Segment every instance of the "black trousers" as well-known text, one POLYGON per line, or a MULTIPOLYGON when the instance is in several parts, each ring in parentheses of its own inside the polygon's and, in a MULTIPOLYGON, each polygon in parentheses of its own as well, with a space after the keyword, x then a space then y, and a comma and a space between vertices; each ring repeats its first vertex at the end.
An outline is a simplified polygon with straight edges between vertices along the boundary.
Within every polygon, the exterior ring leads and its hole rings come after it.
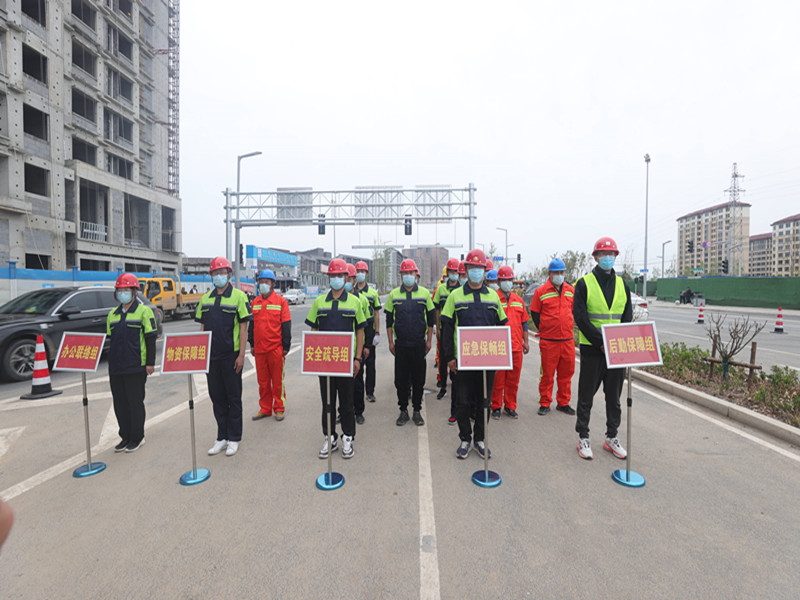
POLYGON ((459 429, 459 438, 463 441, 483 441, 485 433, 484 418, 488 419, 489 413, 484 411, 491 404, 491 393, 495 375, 495 371, 457 371, 453 387, 454 393, 457 397, 456 404, 456 417, 459 429), (475 416, 474 431, 469 420, 475 416))
MULTIPOLYGON (((338 410, 343 434, 354 437, 356 432, 356 426, 353 399, 354 381, 353 377, 319 377, 322 406, 322 433, 327 436, 329 431, 329 423, 336 410, 338 397, 339 406, 338 410), (329 387, 333 392, 329 408, 328 403, 329 387), (330 407, 330 413, 326 412, 330 407)), ((337 439, 335 424, 333 428, 333 439, 337 439)))
POLYGON ((365 364, 361 362, 359 370, 354 380, 353 391, 353 403, 355 415, 363 415, 365 408, 364 380, 365 370, 365 364))
POLYGON ((144 438, 144 427, 146 412, 144 403, 147 374, 143 371, 135 374, 109 375, 109 380, 115 414, 119 425, 119 434, 121 439, 136 444, 144 438))
POLYGON ((621 412, 620 397, 625 377, 625 369, 608 369, 606 365, 605 356, 601 354, 587 353, 581 349, 580 356, 580 369, 578 389, 577 419, 575 429, 580 438, 588 438, 590 416, 594 397, 602 382, 605 399, 606 411, 606 437, 616 437, 621 421, 621 412))
POLYGON ((366 395, 374 395, 376 379, 375 362, 375 346, 365 344, 365 348, 369 350, 369 355, 365 363, 366 387, 366 395))
POLYGON ((213 405, 214 414, 218 427, 217 440, 241 441, 242 435, 242 371, 236 373, 234 369, 236 354, 228 358, 210 360, 209 372, 207 374, 208 391, 213 405))
POLYGON ((395 368, 394 379, 398 400, 398 405, 401 410, 408 410, 409 382, 411 383, 412 406, 415 411, 421 410, 427 364, 425 358, 426 352, 424 343, 417 346, 406 347, 395 345, 395 368))

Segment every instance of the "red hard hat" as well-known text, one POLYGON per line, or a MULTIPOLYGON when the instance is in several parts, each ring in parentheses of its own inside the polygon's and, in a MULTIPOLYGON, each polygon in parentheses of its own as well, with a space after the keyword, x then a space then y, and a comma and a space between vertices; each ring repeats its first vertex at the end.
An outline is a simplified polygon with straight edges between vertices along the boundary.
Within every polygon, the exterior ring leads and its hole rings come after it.
POLYGON ((342 259, 338 258, 334 258, 329 264, 327 273, 330 275, 334 275, 347 274, 347 263, 342 259))
POLYGON ((233 272, 231 263, 227 259, 223 257, 216 257, 211 261, 209 269, 209 273, 219 269, 226 268, 233 272))
POLYGON ((487 260, 483 251, 479 249, 472 249, 468 254, 466 259, 463 263, 467 266, 487 267, 487 260))
POLYGON ((510 266, 506 265, 501 267, 498 271, 498 279, 513 279, 514 277, 513 269, 510 266))
POLYGON ((460 261, 458 267, 458 274, 466 275, 465 263, 462 261, 460 261))
POLYGON ((458 270, 460 261, 456 258, 451 258, 447 261, 446 268, 448 270, 458 270))
POLYGON ((358 261, 355 266, 356 270, 361 270, 368 271, 369 269, 367 263, 364 261, 358 261))
POLYGON ((409 272, 414 271, 418 272, 417 265, 413 259, 404 259, 401 264, 400 269, 401 272, 409 272))
POLYGON ((494 269, 493 262, 492 260, 487 258, 486 261, 486 271, 494 269))
POLYGON ((347 273, 348 277, 356 277, 356 268, 353 264, 349 263, 346 264, 347 273))
POLYGON ((619 255, 619 251, 615 241, 609 237, 602 237, 595 243, 592 255, 599 251, 613 251, 615 255, 619 255))
POLYGON ((116 280, 115 288, 134 288, 140 290, 141 288, 138 280, 136 276, 130 273, 122 273, 116 280))

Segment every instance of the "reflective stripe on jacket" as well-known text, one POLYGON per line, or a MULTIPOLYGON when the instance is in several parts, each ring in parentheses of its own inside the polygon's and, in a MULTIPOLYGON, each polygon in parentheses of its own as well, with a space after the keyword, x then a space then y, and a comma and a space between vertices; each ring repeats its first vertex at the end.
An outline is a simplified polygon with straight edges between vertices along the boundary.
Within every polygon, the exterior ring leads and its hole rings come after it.
MULTIPOLYGON (((621 277, 615 275, 615 289, 612 304, 608 305, 602 290, 596 278, 592 272, 581 278, 585 283, 587 291, 587 312, 591 324, 599 330, 603 324, 620 323, 622 318, 627 301, 626 288, 621 277)), ((592 343, 580 332, 579 337, 580 344, 590 345, 592 343)))

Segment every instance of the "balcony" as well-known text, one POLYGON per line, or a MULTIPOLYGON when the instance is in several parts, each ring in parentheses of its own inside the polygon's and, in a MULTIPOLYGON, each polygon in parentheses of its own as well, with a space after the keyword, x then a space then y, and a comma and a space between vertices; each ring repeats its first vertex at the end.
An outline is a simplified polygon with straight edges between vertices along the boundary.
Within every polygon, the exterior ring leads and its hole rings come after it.
POLYGON ((85 240, 99 242, 107 242, 107 233, 108 229, 106 225, 91 222, 81 221, 80 224, 80 238, 85 240))

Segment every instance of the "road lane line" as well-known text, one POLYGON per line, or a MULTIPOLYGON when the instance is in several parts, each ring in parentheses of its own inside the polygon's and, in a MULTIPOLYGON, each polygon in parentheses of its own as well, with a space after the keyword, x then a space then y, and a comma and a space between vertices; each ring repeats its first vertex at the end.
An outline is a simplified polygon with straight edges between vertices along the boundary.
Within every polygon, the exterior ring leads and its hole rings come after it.
POLYGON ((790 459, 800 463, 800 456, 759 438, 717 419, 664 396, 657 392, 652 391, 645 386, 638 383, 633 383, 633 387, 638 389, 666 403, 681 409, 691 414, 716 425, 724 429, 762 446, 790 459))
POLYGON ((14 442, 18 439, 26 428, 25 426, 20 426, 1 430, 0 431, 0 459, 8 451, 12 444, 14 442))
POLYGON ((112 400, 98 441, 98 446, 102 446, 108 441, 115 438, 119 430, 112 400))
MULTIPOLYGON (((10 400, 8 405, 4 405, 0 408, 0 412, 30 408, 46 407, 72 403, 76 403, 80 404, 82 400, 82 394, 73 396, 59 396, 37 400, 20 401, 19 399, 10 400), (12 405, 10 402, 15 402, 12 405)), ((96 400, 103 400, 111 398, 111 392, 106 392, 93 395, 89 398, 90 404, 96 400)))
MULTIPOLYGON (((433 497, 430 456, 427 426, 418 428, 419 494, 420 550, 420 600, 440 600, 440 590, 438 556, 433 497)), ((421 411, 424 420, 428 421, 424 402, 421 411)))

